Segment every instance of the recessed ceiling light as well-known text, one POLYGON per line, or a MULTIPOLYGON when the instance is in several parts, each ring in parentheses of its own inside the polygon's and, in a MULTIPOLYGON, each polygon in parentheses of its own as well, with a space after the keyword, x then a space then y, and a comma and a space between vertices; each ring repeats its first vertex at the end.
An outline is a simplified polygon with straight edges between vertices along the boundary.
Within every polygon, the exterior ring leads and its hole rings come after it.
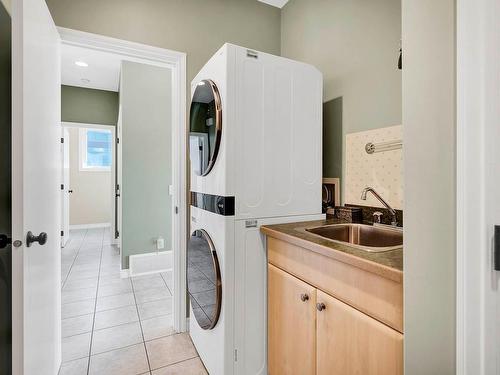
POLYGON ((88 64, 86 62, 82 61, 75 61, 75 65, 76 65, 80 67, 88 67, 88 64))
POLYGON ((90 80, 85 78, 82 78, 81 81, 82 83, 86 84, 90 83, 90 80))

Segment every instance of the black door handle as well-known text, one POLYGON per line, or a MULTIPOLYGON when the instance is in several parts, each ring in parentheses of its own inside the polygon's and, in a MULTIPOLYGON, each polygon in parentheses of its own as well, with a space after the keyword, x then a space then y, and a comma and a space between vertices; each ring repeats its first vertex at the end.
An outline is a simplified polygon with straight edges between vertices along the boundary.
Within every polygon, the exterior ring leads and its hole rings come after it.
POLYGON ((8 236, 4 234, 0 234, 0 249, 6 248, 7 246, 8 245, 12 243, 12 239, 8 237, 8 236))
POLYGON ((44 245, 47 241, 47 235, 45 232, 41 232, 38 236, 32 235, 34 234, 30 231, 28 231, 26 241, 27 247, 30 247, 33 242, 37 242, 41 245, 44 245))

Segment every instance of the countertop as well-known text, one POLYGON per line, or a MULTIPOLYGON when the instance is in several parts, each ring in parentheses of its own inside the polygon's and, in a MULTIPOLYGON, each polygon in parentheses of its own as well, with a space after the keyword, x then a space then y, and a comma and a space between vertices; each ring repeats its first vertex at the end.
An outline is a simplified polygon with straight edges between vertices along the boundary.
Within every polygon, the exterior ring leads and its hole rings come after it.
POLYGON ((358 249, 347 244, 343 244, 332 241, 306 231, 306 228, 310 228, 325 225, 346 223, 346 220, 332 219, 323 220, 291 223, 261 226, 261 232, 268 236, 285 241, 290 243, 355 266, 391 279, 397 282, 402 282, 403 274, 403 248, 384 252, 373 253, 358 249))

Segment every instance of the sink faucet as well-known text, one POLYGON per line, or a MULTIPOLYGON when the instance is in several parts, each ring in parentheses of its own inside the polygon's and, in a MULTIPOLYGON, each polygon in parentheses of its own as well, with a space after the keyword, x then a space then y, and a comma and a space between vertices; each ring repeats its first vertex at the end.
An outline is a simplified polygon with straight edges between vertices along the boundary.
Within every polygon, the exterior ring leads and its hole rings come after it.
POLYGON ((367 193, 369 192, 373 194, 390 212, 392 216, 391 226, 392 225, 397 227, 396 211, 371 187, 367 187, 362 191, 361 195, 361 199, 366 201, 367 197, 367 193))

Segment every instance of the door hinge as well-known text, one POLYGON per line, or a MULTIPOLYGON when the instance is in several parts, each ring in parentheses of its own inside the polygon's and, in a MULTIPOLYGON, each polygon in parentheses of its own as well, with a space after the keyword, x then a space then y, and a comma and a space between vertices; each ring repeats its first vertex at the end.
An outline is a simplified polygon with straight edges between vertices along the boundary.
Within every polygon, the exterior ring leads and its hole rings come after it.
POLYGON ((64 138, 61 138, 60 141, 62 143, 64 143, 64 138))
POLYGON ((62 229, 61 233, 61 237, 64 236, 64 231, 62 229))
POLYGON ((116 143, 119 144, 120 143, 120 139, 117 137, 116 139, 116 143))
POLYGON ((64 190, 64 184, 61 184, 61 190, 64 190))
POLYGON ((178 206, 175 206, 175 214, 178 214, 179 211, 178 206))
POLYGON ((234 361, 237 362, 238 358, 238 352, 236 348, 234 351, 234 361))

